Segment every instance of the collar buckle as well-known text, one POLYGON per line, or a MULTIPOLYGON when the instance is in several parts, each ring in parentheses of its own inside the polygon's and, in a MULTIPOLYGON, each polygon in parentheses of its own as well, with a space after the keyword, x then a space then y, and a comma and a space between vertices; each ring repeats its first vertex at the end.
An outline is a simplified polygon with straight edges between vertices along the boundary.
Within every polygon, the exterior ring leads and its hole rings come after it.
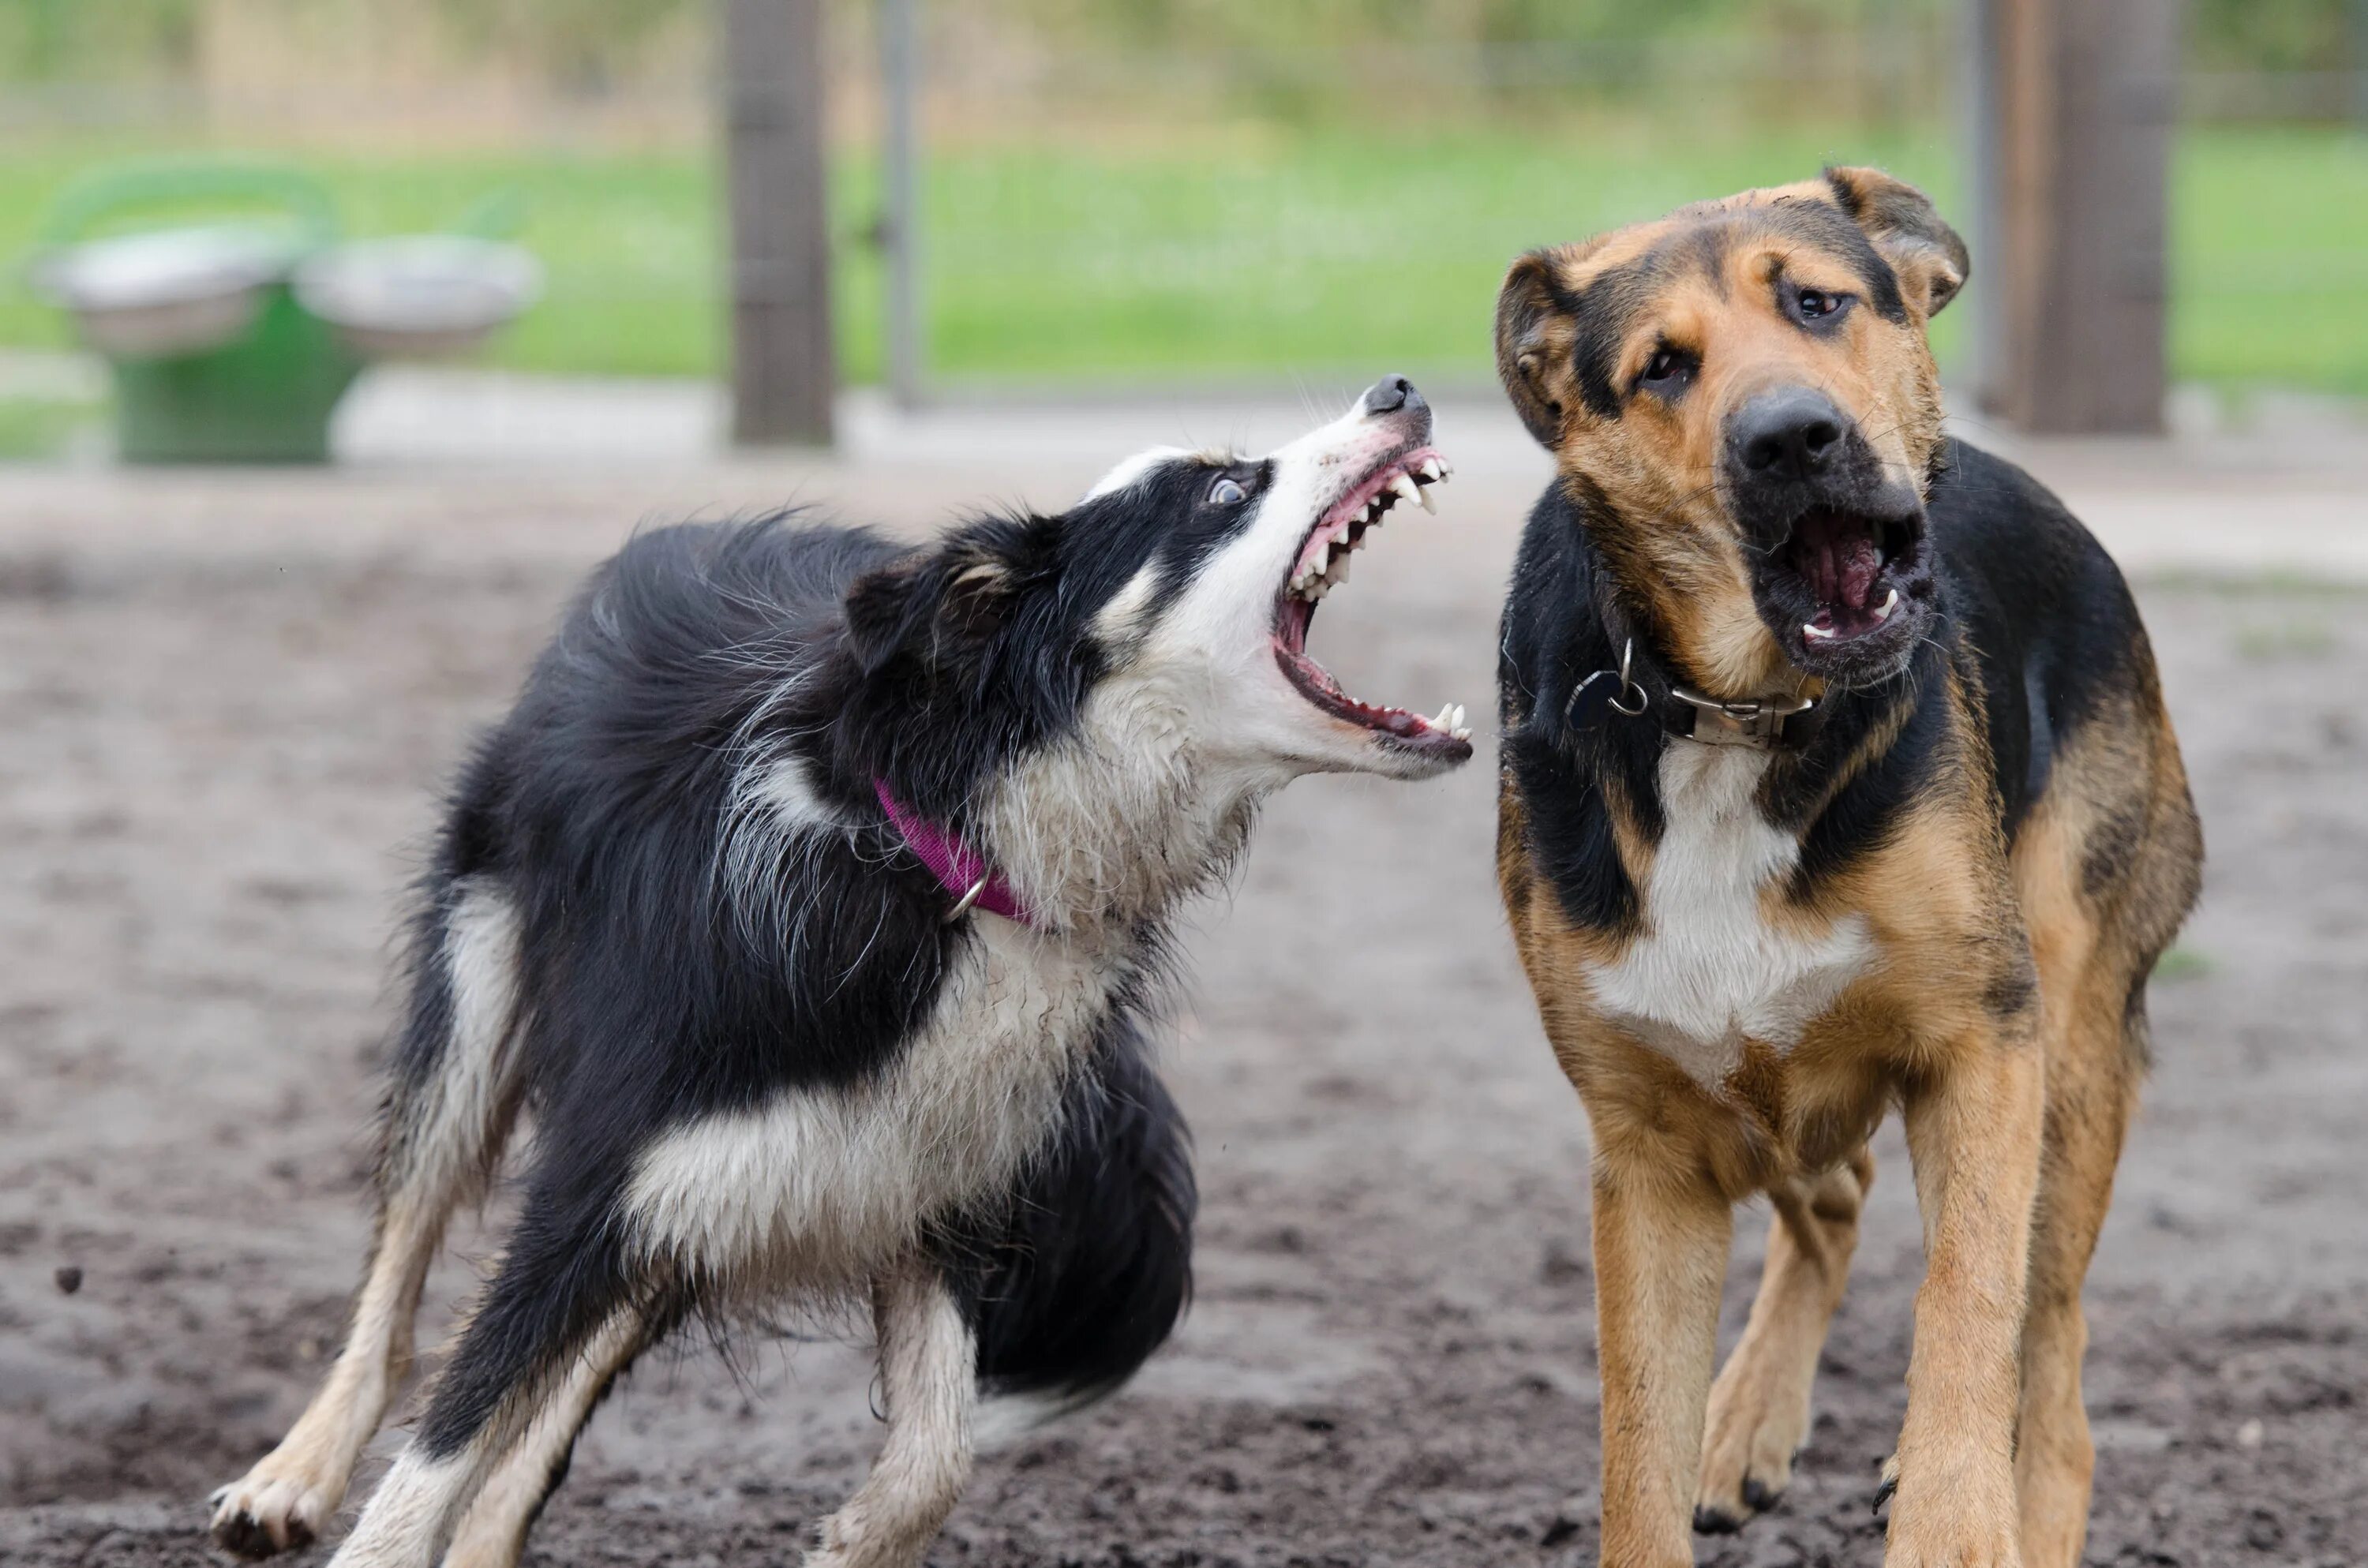
POLYGON ((1720 699, 1681 685, 1671 686, 1671 696, 1693 710, 1693 722, 1690 731, 1682 732, 1683 737, 1706 744, 1771 748, 1781 742, 1787 720, 1815 708, 1816 699, 1804 697, 1759 699, 1736 701, 1720 699))

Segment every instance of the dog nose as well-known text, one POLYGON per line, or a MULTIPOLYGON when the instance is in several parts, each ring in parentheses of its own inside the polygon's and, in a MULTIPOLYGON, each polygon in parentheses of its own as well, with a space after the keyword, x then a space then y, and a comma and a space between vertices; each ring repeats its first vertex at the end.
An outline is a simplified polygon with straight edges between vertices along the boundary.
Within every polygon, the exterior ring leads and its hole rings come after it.
POLYGON ((1381 415, 1406 410, 1419 411, 1427 408, 1427 402, 1409 380, 1402 375, 1389 375, 1378 381, 1362 394, 1360 406, 1366 415, 1381 415))
POLYGON ((1732 416, 1727 444, 1747 476, 1806 479, 1822 471, 1839 451, 1846 428, 1844 416, 1826 396, 1805 388, 1794 388, 1762 395, 1748 402, 1732 416))

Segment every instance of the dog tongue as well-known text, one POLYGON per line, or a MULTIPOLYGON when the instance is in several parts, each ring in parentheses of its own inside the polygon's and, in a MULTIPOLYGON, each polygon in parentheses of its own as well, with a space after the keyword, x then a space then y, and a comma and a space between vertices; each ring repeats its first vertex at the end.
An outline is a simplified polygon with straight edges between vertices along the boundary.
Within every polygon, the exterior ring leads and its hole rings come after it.
POLYGON ((1881 565, 1880 553, 1870 533, 1837 530, 1819 540, 1815 573, 1816 596, 1822 602, 1861 609, 1867 608, 1881 565))

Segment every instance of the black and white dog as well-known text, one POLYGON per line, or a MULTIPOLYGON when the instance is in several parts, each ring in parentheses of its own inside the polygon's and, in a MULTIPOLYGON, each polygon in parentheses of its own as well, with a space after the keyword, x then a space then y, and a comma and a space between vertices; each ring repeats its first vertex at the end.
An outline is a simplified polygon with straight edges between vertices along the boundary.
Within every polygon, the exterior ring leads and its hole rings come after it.
POLYGON ((484 1188, 522 1106, 538 1122, 522 1215, 415 1432, 335 1561, 349 1567, 511 1564, 593 1406, 637 1354, 689 1317, 865 1300, 873 1313, 890 1427, 870 1479, 824 1528, 810 1564, 917 1563, 965 1483, 977 1390, 1081 1401, 1119 1386, 1169 1334, 1187 1300, 1195 1193, 1183 1124, 1150 1063, 1149 1022, 1178 903, 1224 877, 1267 793, 1309 771, 1430 777, 1472 755, 1460 710, 1432 719, 1353 701, 1304 650, 1313 611, 1387 508, 1446 476, 1420 394, 1393 376, 1342 417, 1261 460, 1161 449, 1125 462, 1064 515, 981 517, 916 551, 857 530, 766 522, 646 533, 594 575, 507 719, 483 741, 457 786, 412 937, 409 1004, 384 1116, 375 1240, 347 1344, 319 1395, 279 1448, 217 1497, 213 1536, 234 1552, 265 1556, 324 1531, 403 1373, 423 1278, 452 1208, 484 1188))

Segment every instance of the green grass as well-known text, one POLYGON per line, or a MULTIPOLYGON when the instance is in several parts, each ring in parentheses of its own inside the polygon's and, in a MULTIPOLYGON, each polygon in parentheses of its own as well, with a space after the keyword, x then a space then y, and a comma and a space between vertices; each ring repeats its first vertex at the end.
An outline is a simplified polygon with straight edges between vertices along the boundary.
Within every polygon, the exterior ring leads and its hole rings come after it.
MULTIPOLYGON (((1803 176, 1827 159, 1882 163, 1958 208, 1956 159, 1943 136, 1774 131, 1715 139, 1639 130, 1546 132, 1497 127, 1385 139, 1369 133, 1276 131, 1189 138, 1181 145, 941 147, 925 176, 928 359, 936 376, 998 381, 1364 375, 1381 365, 1478 381, 1487 376, 1489 314, 1496 283, 1511 255, 1713 194, 1803 176)), ((449 223, 492 190, 515 189, 529 212, 521 233, 551 272, 547 298, 490 352, 492 362, 528 369, 602 374, 713 374, 723 358, 716 170, 705 156, 549 154, 300 159, 334 189, 352 233, 396 233, 449 223)), ((2175 187, 2173 355, 2180 376, 2368 393, 2368 138, 2337 132, 2210 130, 2181 136, 2175 187)), ((880 263, 868 241, 877 178, 853 156, 836 169, 833 221, 842 358, 851 380, 875 380, 880 365, 880 263)), ((131 149, 51 140, 0 157, 0 259, 22 254, 64 179, 131 149)), ((20 290, 0 290, 0 345, 63 345, 63 324, 20 290)), ((1944 359, 1963 330, 1954 312, 1935 324, 1944 359)))
POLYGON ((2172 199, 2172 361, 2179 376, 2227 383, 2276 383, 2368 395, 2368 135, 2336 131, 2224 129, 2186 134, 2179 144, 2172 199))
POLYGON ((105 405, 96 402, 54 397, 0 394, 0 461, 54 458, 65 452, 78 438, 97 429, 105 416, 105 405))

